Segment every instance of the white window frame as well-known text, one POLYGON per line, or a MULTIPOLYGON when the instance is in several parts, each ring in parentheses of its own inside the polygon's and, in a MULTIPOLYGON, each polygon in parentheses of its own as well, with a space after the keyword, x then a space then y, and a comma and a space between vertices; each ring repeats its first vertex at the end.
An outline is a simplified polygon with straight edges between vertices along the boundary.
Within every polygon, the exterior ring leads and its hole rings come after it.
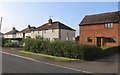
POLYGON ((105 23, 104 27, 107 28, 113 28, 113 23, 105 23))

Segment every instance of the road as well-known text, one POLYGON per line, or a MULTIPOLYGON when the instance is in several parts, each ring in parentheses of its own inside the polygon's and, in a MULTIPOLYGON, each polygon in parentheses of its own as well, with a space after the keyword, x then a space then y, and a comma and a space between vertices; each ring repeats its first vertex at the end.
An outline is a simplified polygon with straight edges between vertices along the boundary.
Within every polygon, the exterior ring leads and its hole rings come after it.
POLYGON ((38 62, 33 61, 24 59, 23 58, 19 58, 17 57, 4 54, 1 56, 3 57, 2 62, 2 72, 5 73, 78 73, 78 71, 74 71, 69 69, 62 68, 50 65, 45 64, 38 62))
POLYGON ((118 59, 119 55, 114 55, 110 57, 105 58, 96 60, 97 61, 83 61, 67 62, 57 62, 52 60, 45 57, 35 55, 27 54, 26 54, 19 52, 21 49, 9 48, 4 48, 2 53, 3 55, 3 62, 2 60, 3 68, 2 66, 3 70, 3 73, 118 73, 118 59))

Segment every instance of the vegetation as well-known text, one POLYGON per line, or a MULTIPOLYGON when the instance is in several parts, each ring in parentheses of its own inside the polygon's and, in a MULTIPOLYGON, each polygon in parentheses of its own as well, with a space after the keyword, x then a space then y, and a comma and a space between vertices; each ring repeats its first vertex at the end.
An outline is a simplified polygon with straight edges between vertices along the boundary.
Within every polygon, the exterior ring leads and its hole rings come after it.
POLYGON ((103 51, 103 49, 97 46, 91 45, 80 45, 74 42, 70 41, 60 41, 60 40, 49 42, 51 41, 45 40, 45 39, 41 37, 37 37, 36 39, 29 38, 24 40, 25 45, 24 47, 25 51, 27 51, 35 53, 39 53, 55 56, 60 57, 64 57, 77 59, 90 60, 94 60, 104 56, 103 51))
POLYGON ((48 40, 44 40, 46 39, 39 37, 41 38, 32 39, 34 38, 28 38, 24 40, 25 47, 24 45, 24 47, 26 51, 28 51, 36 53, 40 53, 44 51, 44 53, 46 49, 47 50, 49 42, 48 40))
POLYGON ((94 45, 79 45, 77 51, 78 49, 78 58, 85 60, 93 60, 103 57, 103 52, 102 48, 99 47, 94 45))
POLYGON ((120 47, 120 46, 116 46, 112 47, 109 47, 105 49, 104 50, 104 54, 103 52, 104 56, 105 57, 110 56, 115 54, 120 53, 119 51, 120 47))
POLYGON ((12 41, 8 40, 3 44, 5 48, 6 47, 19 47, 19 43, 15 42, 10 42, 12 41))
POLYGON ((9 39, 5 39, 4 37, 1 37, 0 42, 2 47, 20 47, 20 43, 16 42, 13 42, 9 39))
MULTIPOLYGON (((61 62, 62 58, 59 59, 58 57, 62 57, 73 59, 89 60, 95 60, 99 58, 105 57, 118 53, 118 51, 120 48, 120 46, 110 47, 103 47, 101 48, 97 46, 93 45, 87 45, 79 44, 75 42, 69 41, 62 41, 58 40, 50 42, 50 41, 43 38, 39 36, 35 38, 31 38, 23 39, 19 44, 17 43, 9 41, 11 40, 6 40, 3 38, 2 37, 2 42, 5 47, 22 47, 20 46, 24 47, 24 50, 28 52, 36 53, 41 55, 41 54, 45 55, 49 55, 49 58, 59 61, 60 60, 61 62)), ((64 58, 63 59, 64 62, 64 58)))
POLYGON ((22 53, 35 55, 46 57, 47 57, 53 60, 62 62, 71 61, 78 61, 80 59, 75 59, 63 57, 59 57, 48 55, 44 54, 36 53, 25 51, 19 51, 22 53))

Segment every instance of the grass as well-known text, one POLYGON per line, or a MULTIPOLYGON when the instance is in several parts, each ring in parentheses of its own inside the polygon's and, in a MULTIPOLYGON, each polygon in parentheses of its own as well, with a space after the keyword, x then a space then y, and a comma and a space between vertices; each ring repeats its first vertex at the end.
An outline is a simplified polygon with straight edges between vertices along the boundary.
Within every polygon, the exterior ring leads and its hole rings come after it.
POLYGON ((35 55, 46 57, 56 61, 62 62, 73 61, 77 61, 81 59, 75 59, 71 58, 61 57, 53 56, 45 54, 35 53, 22 50, 23 51, 18 51, 22 53, 35 55))
POLYGON ((100 48, 104 49, 102 50, 105 50, 109 48, 112 48, 114 46, 104 46, 100 48))

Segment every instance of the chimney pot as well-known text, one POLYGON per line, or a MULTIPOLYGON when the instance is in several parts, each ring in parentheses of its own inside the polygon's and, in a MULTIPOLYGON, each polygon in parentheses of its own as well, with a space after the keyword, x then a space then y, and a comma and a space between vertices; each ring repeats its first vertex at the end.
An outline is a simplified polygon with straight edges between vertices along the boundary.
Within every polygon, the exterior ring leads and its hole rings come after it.
POLYGON ((30 24, 29 26, 28 24, 28 28, 31 28, 30 24))
POLYGON ((13 30, 15 30, 15 27, 13 27, 13 30))
POLYGON ((52 24, 52 20, 51 17, 48 21, 49 24, 52 24))

